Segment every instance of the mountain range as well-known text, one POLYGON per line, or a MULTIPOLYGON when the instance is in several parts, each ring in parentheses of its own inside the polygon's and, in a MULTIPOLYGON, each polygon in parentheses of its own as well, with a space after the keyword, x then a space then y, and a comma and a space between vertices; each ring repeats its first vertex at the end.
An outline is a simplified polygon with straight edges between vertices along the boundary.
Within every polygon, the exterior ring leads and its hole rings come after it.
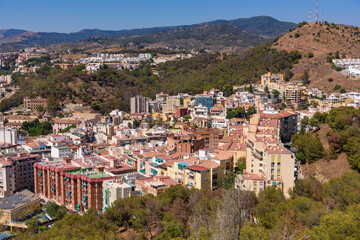
MULTIPOLYGON (((267 16, 257 16, 259 17, 241 18, 233 20, 219 20, 203 23, 190 25, 162 27, 147 28, 115 31, 111 30, 85 29, 78 32, 68 33, 46 32, 36 32, 14 29, 0 30, 0 51, 10 51, 33 46, 47 46, 62 43, 72 43, 87 39, 87 42, 92 42, 101 41, 111 43, 118 41, 121 44, 131 43, 134 41, 141 41, 145 40, 151 43, 161 41, 173 43, 174 40, 181 41, 169 47, 179 47, 183 48, 192 47, 199 47, 209 45, 239 46, 244 48, 253 46, 286 33, 291 28, 296 28, 296 24, 289 22, 283 22, 267 16), (188 46, 183 46, 182 42, 191 40, 192 36, 196 43, 187 42, 188 46)), ((143 48, 144 43, 138 45, 143 48)))

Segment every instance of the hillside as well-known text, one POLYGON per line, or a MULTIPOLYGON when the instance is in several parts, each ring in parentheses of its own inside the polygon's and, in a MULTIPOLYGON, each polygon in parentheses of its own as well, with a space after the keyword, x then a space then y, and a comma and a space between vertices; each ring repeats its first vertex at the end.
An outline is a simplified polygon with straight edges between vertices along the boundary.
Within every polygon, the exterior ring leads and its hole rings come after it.
MULTIPOLYGON (((301 168, 302 175, 306 178, 314 177, 321 182, 326 182, 333 178, 340 177, 344 172, 351 171, 350 163, 349 165, 348 161, 348 157, 345 152, 340 152, 336 159, 332 159, 326 158, 320 159, 313 163, 309 164, 302 165, 301 168)), ((326 152, 330 152, 330 148, 329 143, 326 134, 332 130, 327 124, 322 124, 317 132, 316 132, 319 136, 321 142, 326 152)))
POLYGON ((360 81, 349 78, 331 68, 331 64, 326 61, 330 53, 334 56, 339 52, 339 57, 356 58, 360 58, 360 31, 355 27, 331 24, 314 24, 306 25, 282 36, 273 46, 276 50, 284 50, 289 51, 298 50, 304 57, 296 64, 292 70, 295 74, 294 78, 298 78, 302 75, 304 71, 308 70, 309 72, 311 82, 309 87, 317 87, 326 92, 331 92, 336 84, 349 91, 354 90, 358 91, 360 87, 360 81), (310 58, 306 56, 310 52, 314 53, 314 57, 310 58), (334 80, 331 82, 327 81, 330 77, 334 80))
POLYGON ((293 29, 297 27, 297 25, 293 23, 289 22, 280 21, 271 17, 265 16, 257 16, 259 17, 243 18, 232 20, 218 20, 207 23, 213 25, 221 25, 226 24, 242 29, 247 32, 253 34, 267 38, 272 38, 288 33, 289 29, 293 29))
POLYGON ((81 65, 66 71, 45 65, 36 72, 22 75, 18 73, 13 74, 13 84, 21 88, 9 99, 1 101, 0 110, 4 111, 20 105, 25 96, 33 97, 39 95, 46 98, 52 96, 57 100, 64 102, 74 101, 86 103, 102 113, 107 113, 116 108, 127 111, 129 110, 129 99, 138 94, 154 98, 156 93, 162 92, 173 94, 184 92, 192 94, 201 93, 214 87, 220 89, 229 84, 235 85, 258 81, 261 75, 270 70, 274 72, 281 72, 288 68, 299 58, 299 54, 295 52, 288 53, 284 51, 280 52, 270 49, 271 42, 248 50, 242 54, 228 56, 224 54, 201 54, 193 58, 180 61, 167 62, 158 66, 159 76, 153 74, 148 65, 144 65, 133 71, 117 71, 106 67, 95 74, 88 74, 82 71, 85 66, 81 65))
MULTIPOLYGON (((147 35, 145 38, 149 38, 157 33, 165 35, 171 32, 182 32, 184 29, 196 31, 200 27, 206 25, 216 26, 229 25, 233 27, 248 32, 243 40, 239 35, 241 31, 237 32, 222 32, 223 28, 213 28, 213 30, 220 30, 219 34, 229 34, 228 38, 232 39, 240 37, 240 41, 248 41, 249 36, 251 36, 255 39, 253 45, 257 43, 257 39, 262 38, 267 39, 276 37, 287 32, 289 28, 293 28, 296 26, 294 23, 282 22, 270 17, 261 16, 244 19, 226 20, 220 20, 204 23, 181 26, 160 27, 137 29, 115 31, 94 29, 85 29, 78 32, 71 33, 41 32, 36 32, 21 30, 10 29, 6 30, 0 30, 0 51, 12 51, 23 48, 33 46, 46 46, 54 44, 76 42, 81 40, 88 39, 86 47, 87 46, 99 40, 96 38, 121 36, 120 38, 116 38, 112 40, 120 40, 121 38, 120 44, 132 41, 132 36, 139 40, 144 40, 138 36, 147 35), (89 39, 90 38, 95 38, 97 39, 89 39)), ((199 46, 198 42, 188 44, 189 38, 184 39, 176 39, 179 40, 174 46, 188 47, 192 45, 199 46)), ((225 41, 229 44, 235 43, 235 47, 239 45, 234 41, 230 41, 224 37, 220 40, 225 41)), ((156 41, 156 37, 153 37, 153 41, 156 41)), ((216 36, 213 40, 219 40, 216 36)), ((179 35, 174 34, 173 38, 179 35)), ((79 45, 84 45, 84 43, 79 43, 79 45)), ((210 41, 213 39, 205 39, 210 41)), ((206 42, 202 43, 206 45, 206 42)))
POLYGON ((86 39, 79 42, 70 44, 70 48, 75 48, 75 49, 92 47, 97 45, 106 48, 122 48, 131 49, 154 48, 167 48, 183 50, 200 49, 209 49, 213 51, 242 52, 247 49, 261 44, 269 40, 263 38, 246 32, 240 29, 230 25, 198 25, 196 26, 179 28, 166 32, 152 33, 141 35, 131 36, 123 37, 125 36, 86 39))

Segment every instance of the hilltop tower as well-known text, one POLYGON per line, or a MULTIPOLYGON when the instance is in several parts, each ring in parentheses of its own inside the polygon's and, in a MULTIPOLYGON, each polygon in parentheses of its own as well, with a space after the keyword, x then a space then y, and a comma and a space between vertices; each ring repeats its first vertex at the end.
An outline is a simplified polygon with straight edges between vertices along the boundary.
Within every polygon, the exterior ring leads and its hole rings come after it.
POLYGON ((316 23, 318 23, 318 5, 319 1, 317 0, 316 11, 316 23))

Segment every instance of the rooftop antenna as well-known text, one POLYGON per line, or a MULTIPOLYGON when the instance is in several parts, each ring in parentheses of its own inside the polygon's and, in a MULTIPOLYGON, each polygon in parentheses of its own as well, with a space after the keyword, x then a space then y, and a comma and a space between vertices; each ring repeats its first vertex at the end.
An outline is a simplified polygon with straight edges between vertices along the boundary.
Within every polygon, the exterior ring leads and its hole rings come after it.
POLYGON ((310 24, 311 18, 311 9, 309 7, 308 20, 309 25, 310 24))
POLYGON ((316 13, 316 23, 318 23, 318 0, 317 0, 316 13))

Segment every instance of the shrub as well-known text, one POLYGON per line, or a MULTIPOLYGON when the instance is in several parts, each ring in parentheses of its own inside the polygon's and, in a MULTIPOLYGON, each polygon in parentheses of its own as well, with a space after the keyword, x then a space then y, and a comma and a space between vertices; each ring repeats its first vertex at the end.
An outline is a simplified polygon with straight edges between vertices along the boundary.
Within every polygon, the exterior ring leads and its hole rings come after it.
POLYGON ((333 90, 335 91, 341 89, 341 86, 339 85, 335 85, 334 89, 333 90))
POLYGON ((333 82, 333 80, 334 79, 330 78, 329 77, 328 82, 333 82))

